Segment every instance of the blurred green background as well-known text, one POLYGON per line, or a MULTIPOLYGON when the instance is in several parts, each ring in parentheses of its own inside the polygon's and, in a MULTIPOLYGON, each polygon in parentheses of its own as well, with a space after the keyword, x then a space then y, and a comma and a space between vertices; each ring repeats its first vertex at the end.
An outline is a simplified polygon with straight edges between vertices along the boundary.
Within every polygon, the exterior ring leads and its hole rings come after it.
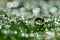
POLYGON ((0 40, 60 40, 60 0, 0 0, 0 40))

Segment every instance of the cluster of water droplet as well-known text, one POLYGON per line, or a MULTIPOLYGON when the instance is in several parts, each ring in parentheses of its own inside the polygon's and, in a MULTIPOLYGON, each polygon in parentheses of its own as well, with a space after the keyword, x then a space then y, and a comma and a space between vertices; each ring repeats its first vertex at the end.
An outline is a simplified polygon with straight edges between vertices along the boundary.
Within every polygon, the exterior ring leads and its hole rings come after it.
MULTIPOLYGON (((39 6, 38 6, 38 3, 32 1, 30 4, 29 2, 24 3, 24 5, 22 7, 19 7, 20 3, 19 1, 12 1, 12 2, 9 2, 6 4, 7 7, 6 10, 3 10, 1 9, 3 12, 6 12, 6 15, 5 14, 2 14, 0 15, 0 31, 1 31, 1 33, 3 33, 3 34, 8 35, 8 34, 12 34, 13 35, 14 34, 14 35, 18 35, 22 37, 29 38, 29 37, 36 38, 36 40, 39 40, 42 39, 46 37, 46 39, 51 39, 51 38, 55 37, 55 34, 56 34, 60 36, 60 18, 56 18, 54 16, 52 16, 50 14, 51 18, 49 17, 48 18, 44 18, 44 25, 46 28, 42 34, 39 29, 39 31, 37 31, 38 29, 37 26, 34 25, 34 19, 39 16, 40 18, 41 14, 44 14, 44 13, 50 13, 53 14, 53 15, 58 12, 58 8, 54 6, 53 7, 48 7, 48 9, 47 8, 45 8, 48 5, 45 3, 45 5, 43 7, 42 2, 41 5, 39 4, 39 6), (36 30, 34 30, 36 28, 36 30), (57 32, 57 33, 54 33, 57 32), (44 9, 43 8, 44 7, 44 9), (42 11, 44 11, 42 12, 42 11), (34 27, 36 27, 34 28, 34 27), (42 7, 42 8, 41 7, 42 7), (43 9, 43 10, 42 9, 43 9), (47 10, 46 10, 47 9, 47 10), (50 30, 49 30, 50 29, 50 30), (35 32, 36 31, 36 32, 35 32)), ((38 22, 36 22, 36 24, 41 25, 42 23, 40 23, 40 20, 38 22)), ((48 14, 45 14, 44 16, 48 14)), ((43 27, 42 27, 43 30, 43 27)), ((40 2, 39 3, 40 3, 40 2)), ((49 16, 49 15, 48 16, 49 16)))

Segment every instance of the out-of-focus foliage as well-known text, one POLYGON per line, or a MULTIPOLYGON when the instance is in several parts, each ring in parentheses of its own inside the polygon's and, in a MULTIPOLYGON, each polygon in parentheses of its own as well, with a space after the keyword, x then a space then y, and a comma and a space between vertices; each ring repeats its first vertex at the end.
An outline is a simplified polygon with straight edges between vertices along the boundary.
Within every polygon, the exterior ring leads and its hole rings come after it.
POLYGON ((60 1, 50 0, 32 0, 34 1, 30 0, 0 0, 0 40, 60 40, 60 1))

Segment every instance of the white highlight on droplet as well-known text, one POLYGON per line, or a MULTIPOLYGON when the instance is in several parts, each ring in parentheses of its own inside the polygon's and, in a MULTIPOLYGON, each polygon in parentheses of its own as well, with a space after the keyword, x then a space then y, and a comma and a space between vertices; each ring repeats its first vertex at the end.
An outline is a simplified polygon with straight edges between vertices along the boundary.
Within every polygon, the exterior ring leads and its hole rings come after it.
POLYGON ((25 37, 28 38, 30 36, 27 34, 25 34, 25 37))
POLYGON ((21 36, 24 37, 25 37, 25 33, 21 33, 21 36))
POLYGON ((50 39, 55 36, 55 33, 53 32, 47 31, 46 34, 47 39, 50 39))
POLYGON ((13 3, 12 2, 8 2, 7 4, 7 8, 12 8, 13 7, 13 3))
POLYGON ((30 37, 34 37, 34 34, 32 33, 30 33, 30 37))
POLYGON ((15 1, 11 2, 13 3, 13 7, 18 7, 19 3, 20 2, 15 1))
POLYGON ((33 15, 38 15, 39 11, 40 13, 40 8, 36 7, 38 8, 34 8, 32 9, 33 15))
POLYGON ((14 1, 12 2, 8 2, 7 4, 7 8, 18 7, 19 3, 20 2, 14 1))
POLYGON ((14 34, 17 34, 17 31, 14 31, 14 34))
POLYGON ((52 7, 51 9, 50 7, 50 12, 52 13, 56 13, 57 12, 57 8, 56 7, 52 7))

